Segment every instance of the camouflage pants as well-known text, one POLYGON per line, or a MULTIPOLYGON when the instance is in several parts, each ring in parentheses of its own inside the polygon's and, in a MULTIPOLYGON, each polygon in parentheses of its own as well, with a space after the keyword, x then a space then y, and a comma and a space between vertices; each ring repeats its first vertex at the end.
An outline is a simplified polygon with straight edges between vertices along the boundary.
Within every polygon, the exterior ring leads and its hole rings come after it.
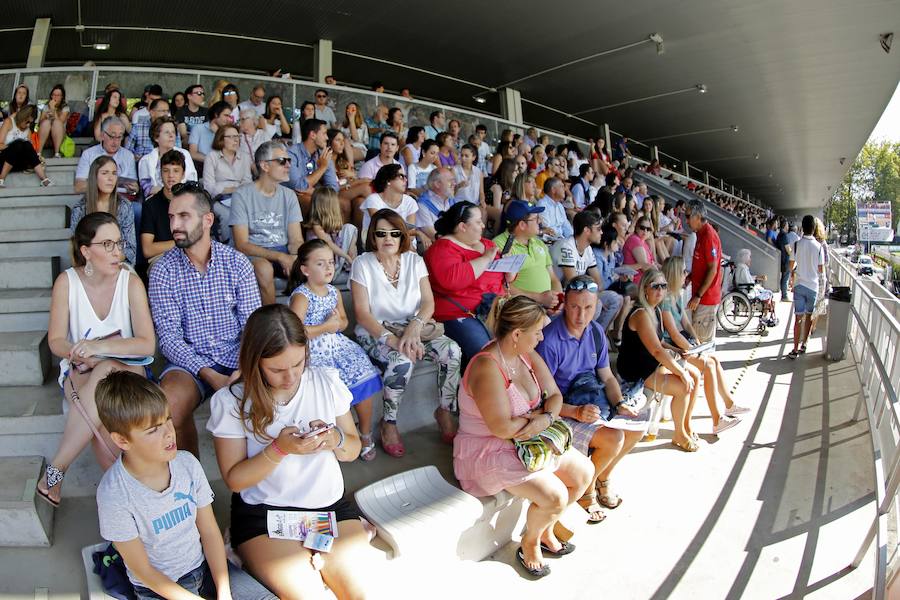
MULTIPOLYGON (((358 342, 383 372, 383 420, 387 422, 396 422, 398 409, 405 391, 413 374, 415 366, 408 357, 371 337, 366 332, 358 336, 358 342)), ((461 351, 457 343, 444 335, 434 340, 423 343, 425 350, 424 359, 435 363, 438 367, 437 383, 439 390, 440 407, 453 412, 456 408, 457 394, 460 376, 461 351)))

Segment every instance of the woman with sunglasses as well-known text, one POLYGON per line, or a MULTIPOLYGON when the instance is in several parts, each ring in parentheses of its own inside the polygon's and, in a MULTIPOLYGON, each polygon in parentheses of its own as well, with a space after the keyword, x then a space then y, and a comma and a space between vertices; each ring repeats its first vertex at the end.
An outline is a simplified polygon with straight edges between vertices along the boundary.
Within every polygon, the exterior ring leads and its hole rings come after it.
POLYGON ((5 179, 10 173, 33 169, 35 174, 41 179, 41 185, 45 187, 52 184, 51 180, 47 178, 45 168, 31 142, 31 134, 37 115, 36 107, 32 105, 27 105, 16 112, 14 117, 6 119, 0 127, 0 188, 5 187, 5 179))
POLYGON ((106 212, 93 212, 79 221, 72 237, 73 266, 57 277, 52 291, 48 335, 49 348, 55 355, 61 357, 59 382, 67 402, 78 404, 69 407, 62 439, 37 487, 38 493, 52 505, 59 506, 62 480, 68 468, 94 437, 94 450, 99 464, 105 470, 115 461, 118 451, 99 421, 94 400, 95 386, 112 371, 127 370, 147 376, 146 366, 124 363, 112 357, 125 355, 153 357, 156 341, 146 291, 139 277, 122 266, 124 242, 121 231, 114 217, 106 212))
POLYGON ((639 288, 638 301, 627 317, 622 334, 622 342, 619 356, 628 358, 617 363, 624 399, 639 397, 644 388, 672 397, 672 413, 675 430, 671 444, 686 452, 695 452, 698 447, 690 422, 698 390, 700 375, 696 368, 681 359, 676 359, 675 348, 664 343, 664 323, 660 305, 667 295, 668 284, 662 273, 654 267, 644 272, 639 288))
POLYGON ((117 186, 118 180, 118 168, 113 158, 106 155, 101 155, 92 162, 88 177, 86 193, 80 202, 71 208, 70 227, 74 233, 82 217, 98 212, 103 212, 115 215, 124 245, 124 258, 129 264, 134 265, 136 258, 136 239, 133 208, 131 202, 118 194, 117 186))
POLYGON ((353 303, 357 324, 355 330, 357 341, 383 370, 384 392, 383 416, 381 426, 381 444, 387 454, 400 458, 406 453, 396 425, 399 407, 416 365, 424 358, 438 364, 437 384, 441 402, 434 414, 445 442, 451 443, 456 431, 452 416, 455 406, 460 370, 460 347, 445 334, 424 342, 422 332, 433 316, 435 302, 425 263, 411 248, 406 222, 399 214, 389 208, 375 211, 366 239, 366 251, 353 262, 350 278, 353 303), (397 323, 404 328, 399 335, 390 331, 384 323, 397 323))
POLYGON ((426 234, 415 229, 415 214, 418 209, 418 204, 410 195, 406 194, 407 177, 401 164, 397 163, 380 167, 372 183, 373 193, 366 197, 360 207, 363 217, 361 230, 363 237, 368 237, 367 233, 372 219, 375 213, 383 209, 389 209, 399 214, 406 224, 411 236, 416 237, 426 251, 431 244, 431 240, 426 234))
POLYGON ((637 220, 633 233, 627 237, 622 248, 623 258, 623 266, 630 267, 638 271, 634 278, 634 284, 640 284, 643 272, 656 267, 654 255, 650 245, 653 239, 653 228, 652 221, 647 217, 642 217, 637 220))

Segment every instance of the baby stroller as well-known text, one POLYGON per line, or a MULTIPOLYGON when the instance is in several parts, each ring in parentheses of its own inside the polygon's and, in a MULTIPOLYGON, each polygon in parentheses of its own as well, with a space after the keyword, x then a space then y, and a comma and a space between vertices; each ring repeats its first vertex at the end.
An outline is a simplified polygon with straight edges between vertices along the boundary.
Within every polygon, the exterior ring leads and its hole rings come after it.
POLYGON ((730 333, 739 333, 745 330, 754 318, 758 318, 757 332, 761 334, 766 333, 768 328, 776 326, 778 322, 776 317, 773 296, 772 292, 754 283, 736 283, 735 278, 736 265, 734 261, 722 261, 722 266, 725 271, 724 280, 731 283, 731 290, 723 295, 717 314, 718 326, 730 333))

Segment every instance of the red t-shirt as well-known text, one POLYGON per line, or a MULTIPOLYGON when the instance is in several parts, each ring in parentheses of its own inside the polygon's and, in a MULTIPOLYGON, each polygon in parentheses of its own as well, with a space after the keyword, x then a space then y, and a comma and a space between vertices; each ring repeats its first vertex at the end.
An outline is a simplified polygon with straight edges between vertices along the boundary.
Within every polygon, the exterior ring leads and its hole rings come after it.
MULTIPOLYGON (((481 303, 483 295, 489 293, 502 293, 503 273, 485 272, 476 280, 473 268, 468 262, 482 255, 479 252, 465 248, 446 238, 441 238, 436 241, 425 254, 424 258, 428 271, 435 302, 434 319, 438 321, 445 321, 470 316, 447 298, 449 297, 468 311, 472 311, 481 303)), ((490 240, 481 238, 485 248, 494 248, 495 244, 490 240)))
POLYGON ((722 271, 721 264, 722 250, 719 235, 710 224, 706 223, 696 234, 697 238, 693 256, 691 276, 692 290, 696 293, 700 288, 706 276, 709 263, 714 263, 716 271, 716 276, 712 284, 700 300, 701 305, 718 305, 721 300, 722 271))

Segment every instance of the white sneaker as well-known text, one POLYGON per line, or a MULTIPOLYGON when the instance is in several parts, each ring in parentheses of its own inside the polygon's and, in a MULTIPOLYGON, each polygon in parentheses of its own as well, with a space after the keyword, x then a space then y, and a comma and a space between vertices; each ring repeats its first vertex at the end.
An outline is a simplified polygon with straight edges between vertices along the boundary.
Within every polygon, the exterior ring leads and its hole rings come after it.
POLYGON ((735 426, 742 421, 740 418, 734 418, 722 417, 717 424, 713 427, 713 434, 718 435, 722 432, 731 428, 735 426))
POLYGON ((751 412, 750 408, 734 404, 729 408, 724 411, 724 415, 730 417, 751 412))

